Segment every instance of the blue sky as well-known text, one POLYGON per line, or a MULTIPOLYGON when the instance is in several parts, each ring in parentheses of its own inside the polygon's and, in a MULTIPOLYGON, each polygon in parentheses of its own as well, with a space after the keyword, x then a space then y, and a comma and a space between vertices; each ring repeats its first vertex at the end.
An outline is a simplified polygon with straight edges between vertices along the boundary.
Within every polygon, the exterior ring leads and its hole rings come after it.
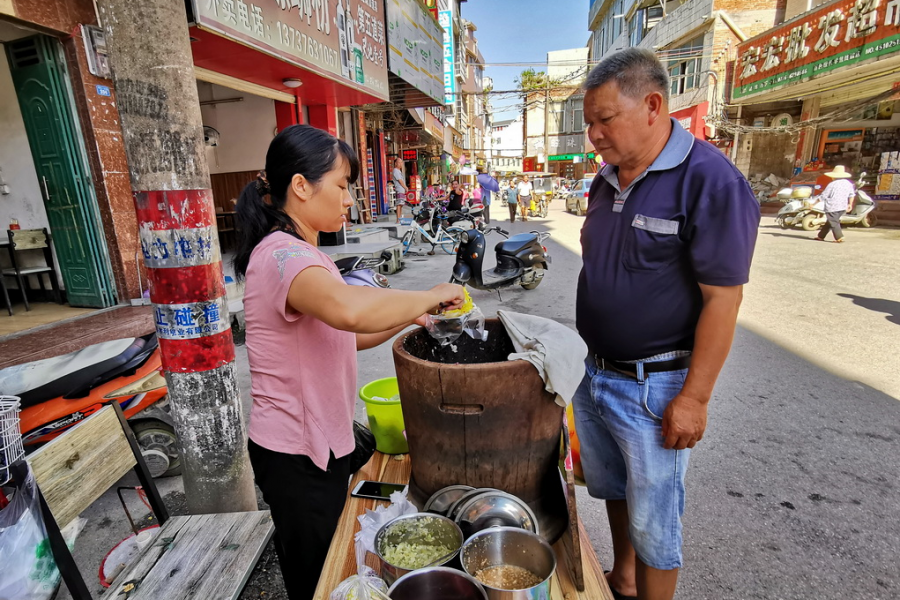
MULTIPOLYGON (((469 0, 461 5, 462 17, 476 24, 479 48, 487 64, 496 63, 540 63, 535 65, 536 70, 543 70, 539 64, 546 64, 546 55, 548 51, 582 47, 586 45, 589 35, 587 19, 590 0, 469 0)), ((484 73, 494 80, 494 90, 510 90, 515 88, 514 79, 528 66, 497 67, 487 66, 484 73)), ((514 104, 514 100, 498 98, 491 101, 497 109, 514 104)), ((494 110, 494 119, 513 118, 517 112, 494 110)))

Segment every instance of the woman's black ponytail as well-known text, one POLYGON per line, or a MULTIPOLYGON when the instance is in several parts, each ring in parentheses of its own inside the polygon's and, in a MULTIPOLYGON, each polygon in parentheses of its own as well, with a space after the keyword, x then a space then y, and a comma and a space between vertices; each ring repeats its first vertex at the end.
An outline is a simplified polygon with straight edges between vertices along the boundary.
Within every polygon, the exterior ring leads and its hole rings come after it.
POLYGON ((355 181, 359 173, 359 161, 352 149, 346 142, 337 139, 326 132, 308 125, 294 125, 282 130, 272 141, 266 154, 266 168, 255 181, 248 184, 241 193, 236 208, 236 217, 238 233, 237 250, 234 260, 235 273, 239 279, 244 279, 253 249, 271 232, 277 230, 299 233, 291 217, 285 212, 288 190, 294 175, 301 174, 312 184, 318 183, 325 174, 338 166, 341 157, 350 164, 350 182, 355 181))

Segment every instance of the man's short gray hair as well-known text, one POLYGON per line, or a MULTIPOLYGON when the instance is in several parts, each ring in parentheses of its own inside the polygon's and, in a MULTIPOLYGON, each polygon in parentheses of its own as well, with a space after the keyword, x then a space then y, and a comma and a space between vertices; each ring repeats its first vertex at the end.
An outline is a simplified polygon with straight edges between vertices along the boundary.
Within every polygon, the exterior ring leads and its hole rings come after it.
POLYGON ((660 92, 667 102, 669 98, 669 77, 665 68, 651 50, 632 47, 620 51, 603 60, 591 70, 587 77, 584 87, 585 91, 590 91, 598 88, 611 81, 615 81, 622 94, 635 99, 643 98, 646 94, 656 91, 660 92))

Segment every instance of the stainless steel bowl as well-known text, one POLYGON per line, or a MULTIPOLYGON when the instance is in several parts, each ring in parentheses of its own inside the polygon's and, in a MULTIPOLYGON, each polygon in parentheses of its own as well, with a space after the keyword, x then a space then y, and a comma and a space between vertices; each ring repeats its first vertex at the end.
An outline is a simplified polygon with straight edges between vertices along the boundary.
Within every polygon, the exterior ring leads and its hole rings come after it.
POLYGON ((458 514, 458 510, 462 505, 470 499, 485 492, 492 491, 501 491, 490 488, 477 488, 463 494, 454 502, 450 505, 446 513, 447 517, 455 521, 456 515, 458 514))
POLYGON ((431 567, 409 573, 398 579, 388 590, 388 596, 393 600, 487 600, 488 596, 479 582, 471 576, 458 570, 445 567, 431 567))
POLYGON ((461 552, 461 561, 464 571, 474 577, 476 572, 486 568, 503 565, 517 566, 528 570, 542 579, 541 583, 528 589, 518 590, 506 590, 494 588, 482 583, 489 600, 533 600, 539 598, 550 598, 550 579, 556 568, 556 559, 554 551, 546 541, 536 534, 522 529, 509 527, 496 527, 483 530, 471 536, 463 545, 461 552))
POLYGON ((404 541, 412 543, 422 543, 449 547, 452 553, 434 565, 426 566, 441 566, 455 559, 462 544, 463 536, 455 522, 443 516, 430 513, 416 513, 398 517, 384 524, 375 535, 374 544, 377 556, 381 565, 382 577, 389 586, 402 576, 415 570, 389 563, 382 554, 390 547, 404 541), (424 540, 425 536, 430 534, 431 540, 424 540))
POLYGON ((443 488, 434 493, 426 503, 423 508, 423 512, 431 512, 443 515, 447 515, 449 507, 467 493, 474 490, 473 486, 461 485, 452 485, 443 488))
POLYGON ((515 527, 540 534, 538 523, 534 513, 526 502, 515 496, 501 491, 492 490, 481 493, 462 502, 455 511, 455 520, 466 537, 490 527, 506 526, 515 527))

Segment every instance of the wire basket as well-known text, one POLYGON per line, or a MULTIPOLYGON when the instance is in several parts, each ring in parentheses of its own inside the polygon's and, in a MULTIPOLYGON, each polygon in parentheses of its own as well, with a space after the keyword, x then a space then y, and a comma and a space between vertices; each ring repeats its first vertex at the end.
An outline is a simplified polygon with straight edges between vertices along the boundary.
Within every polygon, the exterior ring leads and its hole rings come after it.
POLYGON ((9 467, 24 456, 24 452, 19 424, 19 415, 20 398, 13 396, 0 396, 0 486, 5 484, 10 480, 9 467))

